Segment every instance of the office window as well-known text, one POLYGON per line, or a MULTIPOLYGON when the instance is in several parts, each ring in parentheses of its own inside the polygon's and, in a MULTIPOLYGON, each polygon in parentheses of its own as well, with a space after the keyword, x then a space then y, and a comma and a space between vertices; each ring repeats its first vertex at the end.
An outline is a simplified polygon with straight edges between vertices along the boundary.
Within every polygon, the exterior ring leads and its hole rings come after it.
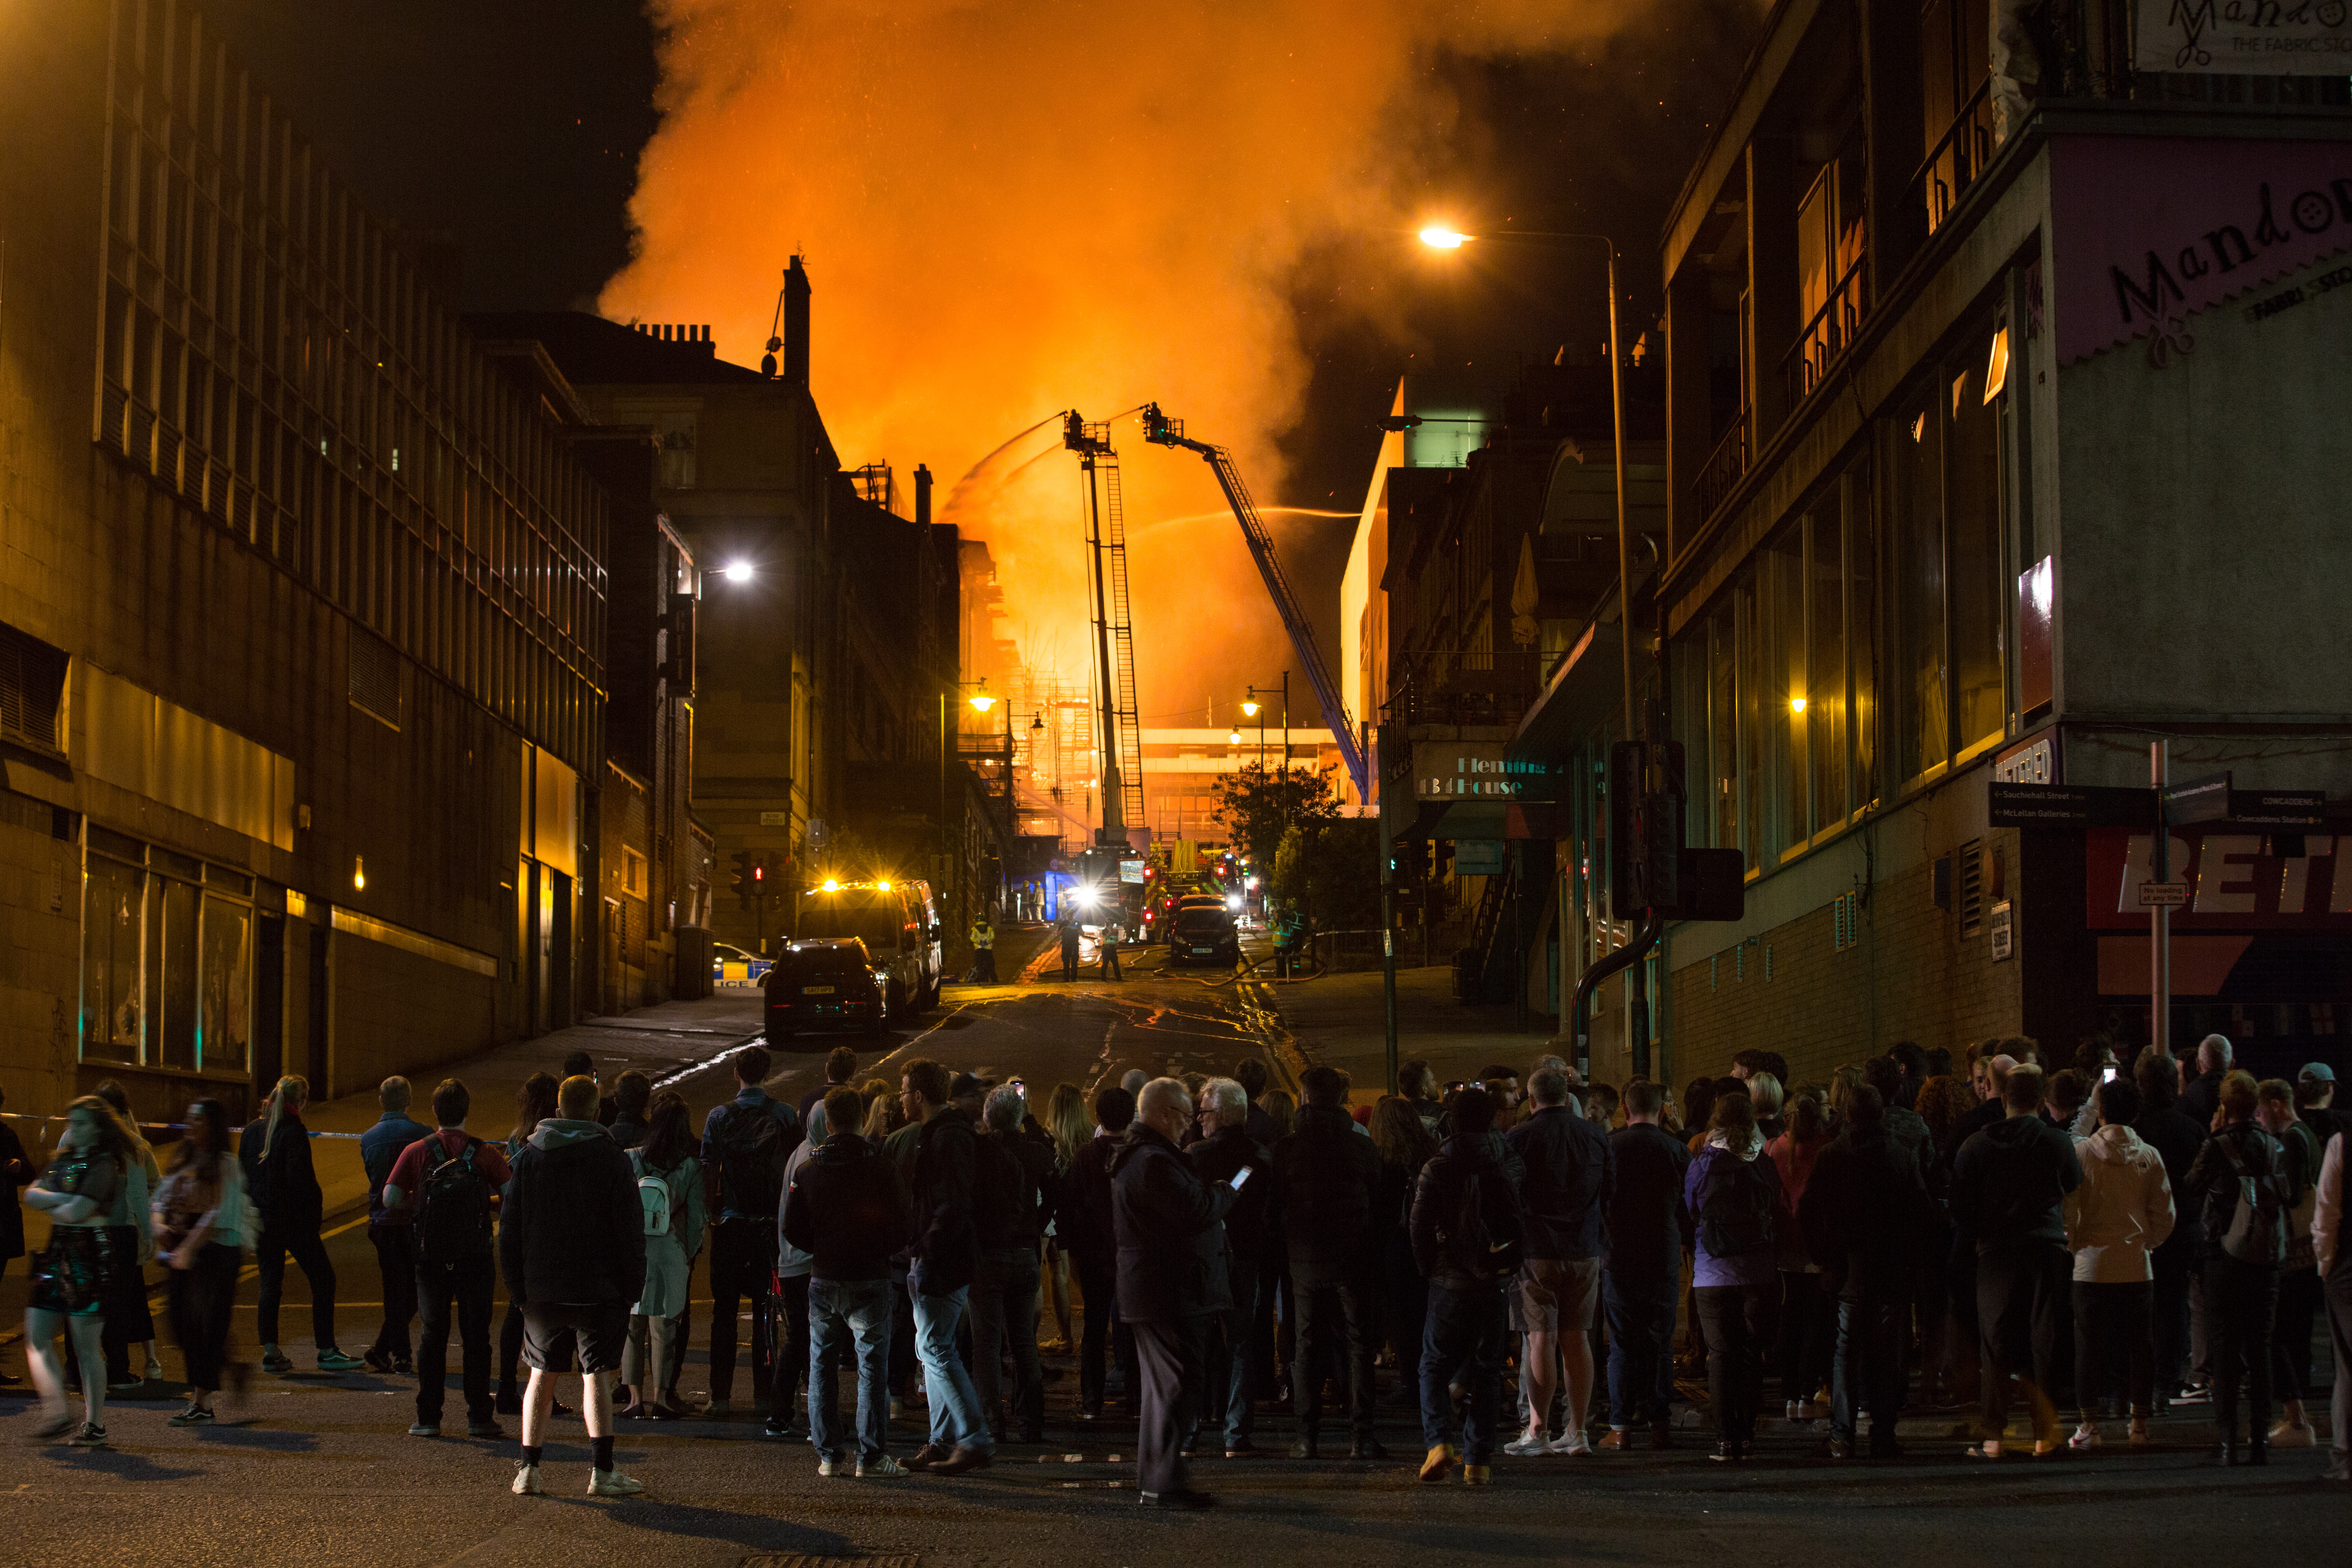
POLYGON ((155 877, 151 879, 148 906, 151 927, 150 952, 156 960, 152 971, 161 983, 150 987, 151 1018, 150 1040, 154 1060, 168 1068, 192 1071, 196 1068, 197 938, 198 889, 190 884, 172 878, 155 877))
POLYGON ((1814 808, 1813 829, 1818 832, 1842 822, 1849 809, 1846 782, 1847 695, 1845 573, 1841 496, 1833 486, 1806 518, 1807 655, 1804 713, 1812 771, 1811 794, 1814 808))
POLYGON ((1958 749, 1962 751, 2002 736, 2006 712, 2002 663, 2004 584, 2001 519, 2000 402, 1986 392, 1989 332, 1969 341, 1947 382, 1951 418, 1946 465, 1950 632, 1958 749))
POLYGON ((1896 644, 1894 666, 1901 694, 1897 765, 1903 777, 1916 776, 1947 761, 1950 749, 1947 691, 1945 570, 1941 481, 1943 420, 1938 399, 1931 395, 1906 405, 1891 435, 1893 564, 1896 644))
POLYGON ((253 915, 248 906, 209 893, 203 899, 201 1008, 198 1023, 198 1065, 208 1070, 244 1071, 249 1069, 253 915))
POLYGON ((1850 652, 1851 703, 1848 718, 1853 767, 1851 799, 1856 809, 1866 806, 1878 796, 1877 757, 1879 710, 1877 678, 1879 562, 1870 467, 1865 461, 1852 468, 1842 483, 1847 553, 1847 645, 1850 652))
POLYGON ((1738 817, 1738 689, 1734 616, 1727 604, 1708 618, 1706 628, 1708 710, 1710 717, 1708 775, 1715 831, 1711 842, 1715 847, 1738 847, 1740 842, 1738 817))
POLYGON ((1759 556, 1767 610, 1763 700, 1766 710, 1774 805, 1769 849, 1777 851, 1801 846, 1810 836, 1810 781, 1803 522, 1800 518, 1783 528, 1759 556))

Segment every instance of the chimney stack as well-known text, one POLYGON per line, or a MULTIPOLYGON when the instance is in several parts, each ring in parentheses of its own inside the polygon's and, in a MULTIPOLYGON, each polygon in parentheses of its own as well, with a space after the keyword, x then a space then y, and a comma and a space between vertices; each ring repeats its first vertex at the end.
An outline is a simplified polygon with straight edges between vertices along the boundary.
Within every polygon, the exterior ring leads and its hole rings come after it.
POLYGON ((919 465, 914 472, 915 489, 915 521, 919 526, 929 528, 932 518, 931 497, 933 477, 927 465, 919 465))
POLYGON ((810 362, 809 338, 811 286, 800 255, 792 256, 785 274, 783 322, 784 357, 782 371, 784 381, 804 387, 809 384, 810 362))

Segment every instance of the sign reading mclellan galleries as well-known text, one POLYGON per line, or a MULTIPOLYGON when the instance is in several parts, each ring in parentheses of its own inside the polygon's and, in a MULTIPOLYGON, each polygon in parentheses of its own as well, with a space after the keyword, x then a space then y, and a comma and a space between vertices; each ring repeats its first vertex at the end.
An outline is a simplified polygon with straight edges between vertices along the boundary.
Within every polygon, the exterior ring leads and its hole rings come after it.
POLYGON ((2352 75, 2352 5, 2346 0, 2138 0, 2135 68, 2145 71, 2276 76, 2293 74, 2352 75))
MULTIPOLYGON (((2143 336, 2178 337, 2179 321, 2352 247, 2352 143, 2073 136, 2054 139, 2050 148, 2055 326, 2060 363, 2068 364, 2143 336)), ((2352 73, 2352 56, 2339 56, 2336 71, 2352 73)))

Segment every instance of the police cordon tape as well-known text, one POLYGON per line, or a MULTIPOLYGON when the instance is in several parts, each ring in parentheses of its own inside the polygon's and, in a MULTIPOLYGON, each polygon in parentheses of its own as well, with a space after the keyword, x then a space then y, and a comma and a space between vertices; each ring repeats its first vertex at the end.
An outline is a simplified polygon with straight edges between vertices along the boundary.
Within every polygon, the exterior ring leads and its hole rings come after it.
MULTIPOLYGON (((67 1120, 66 1115, 35 1116, 19 1113, 0 1112, 0 1120, 11 1120, 38 1123, 45 1127, 53 1122, 61 1124, 67 1120)), ((172 1123, 142 1123, 136 1124, 142 1136, 151 1131, 167 1131, 176 1135, 185 1133, 186 1124, 172 1123)), ((308 1135, 310 1139, 356 1140, 363 1135, 354 1132, 309 1131, 308 1135)))

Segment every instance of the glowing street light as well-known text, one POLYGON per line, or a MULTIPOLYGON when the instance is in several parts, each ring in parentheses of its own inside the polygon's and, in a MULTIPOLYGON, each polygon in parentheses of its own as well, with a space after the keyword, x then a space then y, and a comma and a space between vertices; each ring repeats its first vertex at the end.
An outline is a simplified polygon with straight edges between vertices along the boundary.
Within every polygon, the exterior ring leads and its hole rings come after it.
POLYGON ((1806 710, 1807 700, 1802 695, 1790 698, 1790 707, 1793 713, 1802 715, 1806 710))
POLYGON ((1237 728, 1229 732, 1228 740, 1229 745, 1237 746, 1242 743, 1242 737, 1237 728))
POLYGON ((730 583, 739 584, 748 584, 754 579, 755 568, 748 560, 738 560, 729 563, 722 569, 721 575, 730 583))
POLYGON ((1459 248, 1475 237, 1444 226, 1438 225, 1426 227, 1421 230, 1418 237, 1423 244, 1433 248, 1449 250, 1459 248))
POLYGON ((840 884, 836 879, 827 878, 822 885, 824 891, 830 892, 839 891, 840 884))
POLYGON ((1262 705, 1254 699, 1244 701, 1241 705, 1241 710, 1245 717, 1255 718, 1258 713, 1262 705))

